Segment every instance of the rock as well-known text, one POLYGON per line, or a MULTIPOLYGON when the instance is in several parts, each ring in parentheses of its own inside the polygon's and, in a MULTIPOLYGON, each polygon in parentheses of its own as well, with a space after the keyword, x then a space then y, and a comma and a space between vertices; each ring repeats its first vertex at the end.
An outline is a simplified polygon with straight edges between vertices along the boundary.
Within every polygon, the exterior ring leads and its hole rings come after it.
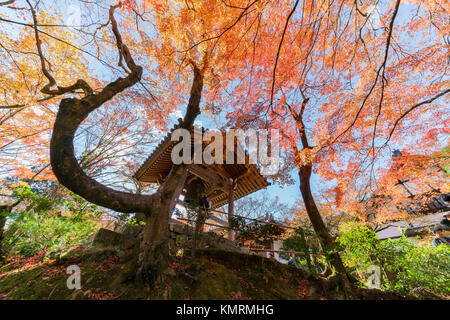
POLYGON ((80 300, 84 299, 84 295, 82 291, 83 290, 75 290, 73 294, 71 295, 70 300, 80 300))
POLYGON ((210 232, 203 234, 204 243, 204 247, 209 248, 241 253, 246 253, 245 249, 237 246, 231 241, 227 239, 210 232))
POLYGON ((98 248, 108 248, 123 249, 127 249, 133 246, 137 241, 137 239, 117 232, 102 228, 97 232, 93 241, 92 246, 98 248))
POLYGON ((142 225, 124 225, 118 227, 114 230, 115 232, 120 233, 126 236, 135 238, 139 237, 142 232, 144 228, 144 226, 142 225))
POLYGON ((175 245, 175 240, 173 239, 169 239, 169 248, 173 248, 177 245, 175 245))
MULTIPOLYGON (((129 232, 123 232, 123 233, 101 228, 96 235, 91 246, 95 248, 108 249, 127 249, 133 246, 137 242, 139 238, 129 232)), ((169 247, 174 248, 178 247, 187 249, 191 247, 192 245, 193 228, 188 225, 182 224, 178 222, 171 221, 169 224, 169 247)), ((248 251, 235 245, 232 241, 210 232, 206 233, 200 234, 198 244, 199 248, 212 248, 235 252, 243 252, 248 253, 248 251)))
POLYGON ((192 228, 190 226, 174 222, 170 222, 169 225, 169 230, 174 233, 181 234, 192 234, 193 232, 192 228))
POLYGON ((188 241, 188 237, 185 235, 179 235, 177 236, 176 237, 176 245, 179 246, 183 246, 187 245, 188 241))

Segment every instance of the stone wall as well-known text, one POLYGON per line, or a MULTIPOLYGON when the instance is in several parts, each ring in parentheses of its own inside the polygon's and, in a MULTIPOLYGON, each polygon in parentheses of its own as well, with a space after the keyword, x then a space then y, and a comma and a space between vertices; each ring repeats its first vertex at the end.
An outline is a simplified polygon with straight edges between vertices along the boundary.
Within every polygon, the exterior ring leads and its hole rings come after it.
MULTIPOLYGON (((102 228, 96 234, 92 242, 92 247, 103 248, 127 249, 132 247, 139 241, 142 230, 142 227, 138 228, 134 227, 132 228, 122 228, 115 231, 102 228)), ((192 249, 194 229, 188 225, 174 221, 169 224, 169 247, 172 249, 192 249)), ((237 246, 229 240, 212 232, 201 233, 197 241, 199 248, 215 248, 235 252, 248 253, 248 250, 237 246)))

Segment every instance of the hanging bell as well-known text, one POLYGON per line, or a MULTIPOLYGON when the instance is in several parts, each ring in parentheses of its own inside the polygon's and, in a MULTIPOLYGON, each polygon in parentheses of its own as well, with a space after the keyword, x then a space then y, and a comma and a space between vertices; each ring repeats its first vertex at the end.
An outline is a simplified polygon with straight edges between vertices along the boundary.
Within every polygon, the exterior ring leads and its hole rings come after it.
POLYGON ((204 186, 203 182, 199 179, 198 178, 189 183, 187 187, 186 193, 185 195, 184 202, 192 204, 196 204, 198 205, 202 196, 202 194, 204 191, 204 186))

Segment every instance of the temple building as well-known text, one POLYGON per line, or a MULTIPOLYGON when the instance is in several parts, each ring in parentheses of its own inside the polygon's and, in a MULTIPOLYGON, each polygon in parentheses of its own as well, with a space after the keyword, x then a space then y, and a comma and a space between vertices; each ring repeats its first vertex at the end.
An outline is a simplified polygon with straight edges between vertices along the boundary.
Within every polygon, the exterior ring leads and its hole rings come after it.
MULTIPOLYGON (((188 168, 188 175, 186 179, 182 194, 184 201, 193 200, 200 200, 202 194, 206 194, 210 204, 210 208, 215 212, 223 206, 228 205, 228 216, 234 215, 234 201, 260 190, 266 188, 269 184, 258 168, 255 164, 250 163, 248 154, 244 151, 245 159, 244 163, 224 164, 207 164, 203 161, 200 165, 192 163, 188 168)), ((173 165, 171 154, 174 147, 180 141, 171 141, 172 132, 180 126, 176 125, 159 144, 153 152, 141 166, 134 175, 135 180, 144 183, 153 183, 162 184, 167 177, 173 165)), ((191 150, 194 150, 194 130, 201 130, 204 134, 207 130, 200 128, 191 129, 191 150)), ((232 150, 236 160, 238 152, 243 152, 241 147, 235 142, 232 150)), ((224 154, 229 151, 224 140, 223 150, 224 154)), ((183 201, 179 200, 176 204, 183 205, 183 201)), ((203 149, 209 143, 203 142, 203 149)), ((221 221, 217 217, 215 221, 221 221)))

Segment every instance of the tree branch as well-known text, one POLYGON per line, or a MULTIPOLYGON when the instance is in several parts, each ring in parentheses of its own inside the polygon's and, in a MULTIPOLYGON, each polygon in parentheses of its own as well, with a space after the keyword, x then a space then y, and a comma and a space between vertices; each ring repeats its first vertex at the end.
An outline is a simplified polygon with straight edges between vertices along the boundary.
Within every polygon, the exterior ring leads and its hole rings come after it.
POLYGON ((57 89, 50 89, 57 85, 56 81, 48 70, 46 66, 46 61, 42 51, 42 44, 39 36, 38 23, 35 9, 28 0, 26 0, 31 10, 33 19, 35 35, 37 51, 41 62, 41 68, 43 73, 48 80, 48 84, 44 86, 41 90, 41 92, 50 95, 62 95, 66 93, 70 93, 76 91, 74 90, 80 89, 84 91, 87 96, 93 92, 92 88, 88 85, 86 81, 79 79, 76 83, 72 85, 67 87, 63 87, 57 86, 57 89))
POLYGON ((395 122, 393 128, 392 128, 388 137, 385 143, 386 144, 390 139, 399 123, 411 112, 417 108, 425 104, 429 104, 433 102, 435 100, 449 93, 450 89, 448 89, 428 99, 416 104, 410 108, 399 117, 395 122))
POLYGON ((296 9, 299 2, 299 0, 297 0, 293 8, 290 12, 287 18, 279 44, 277 52, 273 70, 272 81, 271 92, 270 105, 272 105, 273 101, 274 90, 275 86, 276 72, 278 62, 281 49, 287 29, 289 22, 296 9))
POLYGON ((0 6, 6 6, 14 3, 16 0, 8 0, 10 1, 6 1, 0 2, 0 6))
MULTIPOLYGON (((149 216, 153 214, 165 214, 165 212, 154 212, 158 208, 162 209, 157 205, 165 198, 177 195, 177 189, 185 177, 187 170, 184 166, 174 166, 165 181, 154 195, 143 195, 117 191, 102 184, 89 177, 84 173, 75 156, 73 139, 77 129, 90 113, 98 108, 118 94, 138 83, 141 79, 143 70, 141 66, 136 65, 127 46, 123 42, 113 13, 121 4, 110 7, 109 15, 119 54, 119 64, 125 63, 130 71, 125 78, 119 78, 115 81, 110 83, 98 93, 92 93, 80 99, 70 98, 61 100, 53 131, 50 146, 50 155, 53 172, 61 184, 84 198, 88 201, 113 210, 126 213, 133 212, 142 212, 149 216)), ((203 85, 203 77, 204 69, 201 70, 193 63, 194 77, 190 97, 182 127, 190 128, 200 111, 199 107, 203 85)), ((208 64, 204 61, 204 68, 208 64)))
POLYGON ((118 191, 107 187, 99 183, 85 174, 76 159, 74 149, 73 141, 75 133, 82 122, 92 112, 121 92, 139 82, 142 75, 142 67, 136 65, 133 60, 127 47, 122 41, 114 16, 114 12, 120 5, 110 7, 109 14, 119 53, 131 71, 125 78, 119 78, 115 81, 110 83, 98 93, 91 93, 81 99, 69 98, 61 101, 55 122, 50 145, 50 155, 53 172, 61 184, 91 202, 110 209, 122 212, 146 212, 151 213, 154 200, 154 195, 141 195, 118 191))
MULTIPOLYGON (((384 85, 384 73, 387 61, 392 34, 394 21, 397 15, 399 6, 401 1, 397 0, 393 15, 391 19, 390 24, 385 50, 384 58, 382 63, 378 69, 375 78, 374 82, 359 108, 357 113, 354 119, 350 125, 329 144, 334 144, 337 140, 348 132, 353 126, 356 122, 368 99, 372 93, 375 87, 378 82, 380 75, 381 70, 383 70, 382 81, 383 79, 383 87, 384 85)), ((379 108, 381 108, 382 99, 381 99, 379 108)))

